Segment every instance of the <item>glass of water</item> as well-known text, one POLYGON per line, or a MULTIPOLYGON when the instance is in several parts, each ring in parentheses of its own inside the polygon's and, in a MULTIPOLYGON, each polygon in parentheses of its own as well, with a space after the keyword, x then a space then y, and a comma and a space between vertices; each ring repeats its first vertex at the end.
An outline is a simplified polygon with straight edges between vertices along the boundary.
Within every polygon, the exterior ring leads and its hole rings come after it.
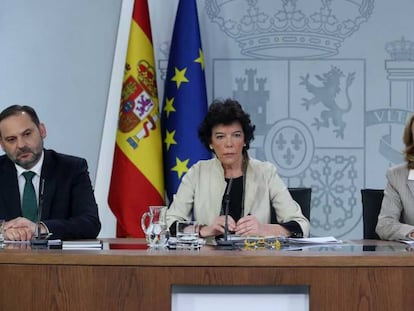
POLYGON ((5 221, 4 219, 0 219, 0 243, 1 245, 4 241, 4 229, 5 221))
POLYGON ((178 221, 176 224, 177 240, 176 249, 200 249, 199 237, 199 233, 200 225, 195 221, 178 221))

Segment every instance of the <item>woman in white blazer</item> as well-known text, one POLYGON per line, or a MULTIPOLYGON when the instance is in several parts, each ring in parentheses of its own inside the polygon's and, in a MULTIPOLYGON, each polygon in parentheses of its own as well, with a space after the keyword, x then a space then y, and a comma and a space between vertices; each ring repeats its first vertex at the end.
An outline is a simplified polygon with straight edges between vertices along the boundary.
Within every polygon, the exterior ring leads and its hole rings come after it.
POLYGON ((387 185, 384 191, 384 196, 376 228, 377 233, 381 239, 389 240, 410 239, 414 239, 414 114, 408 120, 404 130, 403 139, 405 146, 404 154, 406 162, 390 168, 386 173, 387 181, 387 185))
POLYGON ((247 151, 253 138, 255 126, 251 124, 250 117, 236 100, 228 99, 224 101, 215 101, 210 105, 209 110, 198 131, 198 135, 203 144, 213 152, 215 156, 212 160, 202 160, 192 166, 183 178, 171 205, 167 212, 167 221, 171 231, 174 235, 176 222, 194 218, 201 226, 200 237, 214 237, 224 234, 226 205, 228 204, 228 230, 238 235, 283 236, 309 236, 309 222, 303 215, 300 207, 292 198, 287 188, 277 173, 275 166, 268 162, 263 162, 249 157, 247 151), (270 224, 271 207, 275 210, 278 224, 270 224))

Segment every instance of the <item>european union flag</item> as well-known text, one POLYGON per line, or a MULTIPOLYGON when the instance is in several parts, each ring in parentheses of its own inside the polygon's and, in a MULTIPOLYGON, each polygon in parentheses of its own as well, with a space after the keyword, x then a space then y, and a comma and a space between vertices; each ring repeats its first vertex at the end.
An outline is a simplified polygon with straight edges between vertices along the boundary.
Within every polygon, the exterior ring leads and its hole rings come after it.
POLYGON ((211 154, 198 139, 198 127, 206 115, 208 107, 204 71, 204 60, 201 43, 196 2, 195 0, 180 0, 178 7, 171 44, 164 94, 162 116, 162 128, 164 155, 165 188, 170 203, 178 187, 182 178, 191 166, 199 160, 211 158, 211 154))

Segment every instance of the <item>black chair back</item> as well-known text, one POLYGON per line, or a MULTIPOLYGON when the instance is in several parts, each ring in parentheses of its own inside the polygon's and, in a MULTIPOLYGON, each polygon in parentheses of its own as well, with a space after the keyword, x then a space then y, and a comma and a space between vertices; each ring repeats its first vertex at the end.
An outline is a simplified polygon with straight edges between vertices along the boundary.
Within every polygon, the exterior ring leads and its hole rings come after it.
POLYGON ((375 230, 378 220, 378 216, 380 212, 382 202, 384 194, 384 189, 361 189, 362 208, 363 214, 363 235, 364 239, 380 239, 378 235, 376 234, 375 230))
MULTIPOLYGON (((303 214, 308 220, 310 219, 311 197, 312 188, 304 187, 290 187, 288 189, 292 197, 300 206, 303 214)), ((276 215, 276 214, 273 208, 271 208, 271 223, 273 224, 277 224, 276 215)))

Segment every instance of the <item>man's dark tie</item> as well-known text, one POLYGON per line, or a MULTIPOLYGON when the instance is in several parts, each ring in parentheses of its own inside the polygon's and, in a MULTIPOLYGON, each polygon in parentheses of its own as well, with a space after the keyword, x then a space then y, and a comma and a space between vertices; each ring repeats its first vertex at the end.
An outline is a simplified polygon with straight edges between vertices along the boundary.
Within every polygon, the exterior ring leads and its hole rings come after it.
POLYGON ((35 190, 33 185, 32 180, 35 175, 35 173, 31 171, 27 171, 23 173, 23 175, 26 180, 25 186, 24 187, 22 203, 22 209, 23 217, 24 217, 34 222, 38 221, 37 220, 37 202, 35 190))

